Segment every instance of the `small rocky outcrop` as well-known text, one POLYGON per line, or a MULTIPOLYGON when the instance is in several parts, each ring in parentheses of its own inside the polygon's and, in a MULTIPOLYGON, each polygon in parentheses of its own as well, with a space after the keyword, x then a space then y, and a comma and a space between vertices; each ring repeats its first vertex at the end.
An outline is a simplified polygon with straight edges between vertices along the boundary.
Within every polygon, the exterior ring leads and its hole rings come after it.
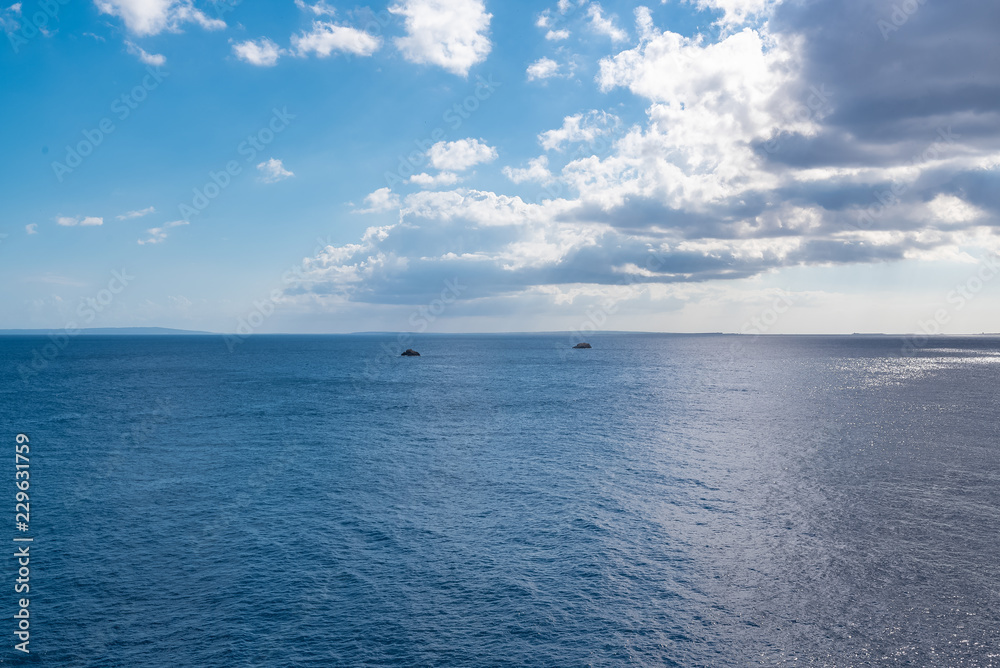
POLYGON ((577 344, 572 348, 577 349, 588 349, 592 348, 591 344, 583 342, 577 344))
POLYGON ((420 353, 412 349, 408 349, 401 353, 401 356, 420 356, 420 353))

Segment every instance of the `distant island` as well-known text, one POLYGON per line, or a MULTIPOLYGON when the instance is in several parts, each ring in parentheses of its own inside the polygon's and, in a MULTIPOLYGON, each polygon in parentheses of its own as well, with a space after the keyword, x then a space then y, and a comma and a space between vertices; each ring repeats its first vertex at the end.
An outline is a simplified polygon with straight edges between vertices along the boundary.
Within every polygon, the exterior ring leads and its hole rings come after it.
MULTIPOLYGON (((78 336, 137 335, 149 336, 154 335, 212 335, 212 332, 186 330, 158 327, 121 327, 119 328, 84 328, 79 330, 78 336)), ((60 330, 54 329, 0 329, 0 336, 46 336, 60 330)))

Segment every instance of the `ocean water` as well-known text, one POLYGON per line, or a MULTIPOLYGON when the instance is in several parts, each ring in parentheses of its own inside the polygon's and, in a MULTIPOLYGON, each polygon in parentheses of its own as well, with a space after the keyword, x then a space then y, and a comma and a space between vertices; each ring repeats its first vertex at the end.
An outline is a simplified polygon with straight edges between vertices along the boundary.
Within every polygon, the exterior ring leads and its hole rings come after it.
MULTIPOLYGON (((596 334, 592 350, 571 350, 567 335, 423 336, 404 342, 423 356, 402 359, 394 336, 255 336, 229 350, 221 337, 76 337, 33 375, 19 374, 48 339, 0 336, 0 402, 10 481, 14 479, 14 434, 25 431, 31 438, 31 663, 55 666, 1000 666, 1000 398, 1000 339, 936 339, 905 355, 899 339, 854 337, 759 337, 596 334)), ((15 559, 3 566, 8 647, 0 649, 4 664, 25 661, 13 648, 15 559)), ((8 535, 14 538, 14 485, 9 484, 8 535)))

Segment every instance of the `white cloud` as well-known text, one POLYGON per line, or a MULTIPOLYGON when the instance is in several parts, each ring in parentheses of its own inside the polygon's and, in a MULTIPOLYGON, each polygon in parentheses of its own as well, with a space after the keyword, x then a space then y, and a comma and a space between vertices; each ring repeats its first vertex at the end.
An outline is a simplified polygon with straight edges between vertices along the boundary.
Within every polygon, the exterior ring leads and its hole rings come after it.
POLYGON ((136 241, 140 245, 149 245, 162 243, 168 236, 166 230, 179 226, 189 225, 188 221, 182 220, 169 222, 160 227, 151 228, 147 230, 148 238, 136 241))
POLYGON ((195 23, 208 30, 218 30, 227 27, 222 20, 211 18, 195 7, 190 0, 95 0, 95 5, 101 13, 117 16, 123 20, 129 32, 139 36, 155 35, 165 31, 177 31, 182 23, 195 23))
MULTIPOLYGON (((627 86, 633 93, 676 108, 709 107, 728 114, 759 115, 780 86, 793 75, 788 66, 791 54, 779 44, 768 45, 758 32, 748 29, 712 44, 704 45, 700 38, 688 38, 668 31, 653 37, 646 43, 601 61, 598 81, 602 90, 606 91, 616 86, 627 86)), ((764 116, 758 116, 752 123, 757 126, 764 116)))
POLYGON ((395 43, 406 59, 415 63, 437 65, 452 73, 465 77, 472 66, 485 60, 492 48, 488 33, 492 15, 486 12, 484 3, 480 0, 404 0, 391 6, 388 11, 405 17, 406 37, 395 38, 395 43))
POLYGON ((314 21, 310 32, 293 36, 291 41, 294 51, 300 56, 306 56, 311 53, 321 57, 328 57, 334 52, 342 52, 360 56, 370 56, 381 47, 381 39, 370 35, 363 31, 352 27, 335 24, 323 21, 314 21))
POLYGON ((382 213, 394 209, 398 209, 400 205, 400 198, 395 194, 391 192, 390 188, 384 187, 373 192, 366 196, 364 201, 368 208, 356 210, 355 213, 382 213))
POLYGON ((654 24, 651 11, 648 7, 641 6, 636 8, 634 13, 636 20, 636 29, 642 43, 656 37, 658 33, 654 24))
POLYGON ((8 32, 13 32, 19 30, 21 26, 20 24, 21 10, 22 4, 18 2, 4 9, 0 10, 0 28, 8 32))
POLYGON ((545 39, 551 41, 559 41, 567 39, 570 37, 570 31, 563 29, 558 30, 550 30, 545 34, 545 39))
POLYGON ((311 13, 316 16, 334 16, 336 12, 335 8, 328 5, 322 0, 313 5, 308 4, 302 0, 295 0, 295 5, 300 9, 311 13))
POLYGON ((428 189, 443 186, 453 185, 459 181, 460 177, 456 174, 452 172, 445 171, 435 175, 424 173, 417 174, 410 177, 409 182, 428 189))
POLYGON ((462 171, 477 164, 489 162, 498 157, 496 149, 476 139, 469 138, 450 142, 440 141, 431 146, 427 153, 431 163, 436 169, 450 171, 462 171))
POLYGON ((128 53, 137 56, 142 63, 157 67, 163 66, 166 62, 165 56, 158 54, 150 54, 133 42, 126 40, 125 44, 128 53))
POLYGON ((274 66, 280 58, 282 51, 274 42, 267 38, 262 38, 258 40, 247 40, 243 42, 233 43, 232 48, 233 53, 241 60, 256 66, 267 67, 274 66))
POLYGON ((261 174, 259 180, 265 183, 274 183, 294 176, 294 173, 286 169, 280 159, 270 158, 270 159, 257 165, 257 169, 261 174))
POLYGON ((566 117, 561 128, 544 132, 538 135, 538 139, 545 150, 560 150, 565 143, 586 142, 593 142, 596 138, 608 134, 620 124, 620 120, 615 116, 606 112, 594 110, 584 114, 578 114, 566 117))
POLYGON ((951 195, 940 194, 926 205, 936 220, 945 223, 966 223, 983 217, 987 214, 977 207, 972 205, 958 197, 951 195))
POLYGON ((723 16, 719 19, 718 23, 729 27, 748 22, 750 18, 762 15, 770 9, 779 0, 694 0, 699 9, 719 10, 723 12, 723 16))
POLYGON ((588 9, 588 16, 590 20, 590 25, 597 33, 606 35, 616 42, 628 39, 627 33, 623 30, 617 27, 613 18, 608 18, 603 15, 601 7, 599 3, 592 3, 588 9))
POLYGON ((653 197, 674 207, 704 205, 750 190, 775 188, 777 175, 761 168, 761 159, 752 146, 780 132, 809 136, 815 132, 817 116, 810 114, 796 118, 782 112, 802 106, 791 86, 797 79, 796 43, 783 43, 748 29, 708 44, 670 32, 649 35, 639 46, 602 60, 598 80, 602 91, 621 86, 651 100, 646 131, 634 129, 618 140, 619 154, 608 159, 572 162, 564 172, 574 185, 591 195, 599 194, 605 207, 628 197, 653 197), (595 182, 608 186, 595 189, 595 182))
POLYGON ((99 226, 103 225, 103 217, 91 217, 58 217, 56 220, 57 224, 61 226, 99 226))
POLYGON ((25 226, 26 233, 29 235, 37 234, 37 227, 38 227, 37 223, 32 223, 25 226))
POLYGON ((138 210, 133 210, 117 216, 117 220, 125 220, 143 217, 155 212, 155 208, 151 206, 144 209, 138 210))
POLYGON ((559 73, 560 65, 555 61, 544 56, 527 67, 526 73, 528 81, 541 80, 557 76, 559 73))
POLYGON ((172 295, 168 295, 167 299, 171 306, 183 311, 189 309, 194 304, 191 300, 182 295, 174 296, 172 295))
POLYGON ((506 165, 502 171, 512 182, 519 183, 530 181, 545 183, 553 181, 553 176, 548 167, 548 158, 545 154, 536 158, 529 160, 527 168, 512 168, 506 165))

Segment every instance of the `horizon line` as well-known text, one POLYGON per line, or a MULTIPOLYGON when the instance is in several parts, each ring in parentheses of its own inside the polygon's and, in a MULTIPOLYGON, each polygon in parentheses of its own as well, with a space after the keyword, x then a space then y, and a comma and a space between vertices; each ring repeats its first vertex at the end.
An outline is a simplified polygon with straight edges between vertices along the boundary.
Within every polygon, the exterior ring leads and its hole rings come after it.
POLYGON ((0 336, 50 336, 61 332, 69 336, 116 336, 129 335, 129 330, 144 330, 140 332, 132 332, 131 336, 236 336, 243 339, 255 336, 442 336, 509 335, 547 335, 600 336, 606 335, 637 334, 679 336, 740 336, 757 337, 762 336, 779 337, 784 336, 823 337, 879 337, 883 338, 916 337, 939 338, 976 337, 1000 337, 1000 332, 960 333, 942 333, 930 334, 922 332, 894 333, 877 332, 817 333, 728 332, 724 331, 698 332, 633 330, 603 330, 584 333, 577 330, 492 331, 467 331, 463 332, 443 331, 427 332, 370 330, 347 332, 254 332, 245 334, 151 326, 125 326, 121 327, 79 328, 72 332, 64 328, 18 328, 0 329, 0 336))

